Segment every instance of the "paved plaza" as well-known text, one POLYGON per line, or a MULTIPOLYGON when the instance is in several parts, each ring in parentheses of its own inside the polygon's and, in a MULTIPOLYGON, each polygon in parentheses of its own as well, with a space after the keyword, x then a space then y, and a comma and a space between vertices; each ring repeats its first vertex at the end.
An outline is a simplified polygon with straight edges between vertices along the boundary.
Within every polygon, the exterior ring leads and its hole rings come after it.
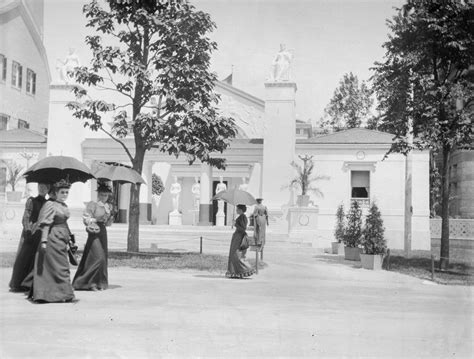
MULTIPOLYGON (((8 283, 12 269, 0 268, 1 358, 233 358, 262 357, 403 358, 472 358, 472 298, 473 290, 469 287, 436 285, 396 273, 384 271, 375 272, 362 269, 356 264, 345 261, 334 256, 315 253, 311 248, 288 243, 275 235, 270 235, 264 259, 267 266, 249 280, 231 280, 224 277, 224 273, 117 268, 109 268, 110 289, 102 292, 76 292, 77 302, 72 304, 32 304, 21 294, 8 292, 8 283)), ((145 226, 141 230, 143 246, 194 251, 199 241, 192 238, 200 233, 195 228, 191 235, 171 235, 173 231, 145 226)), ((206 235, 208 252, 227 254, 231 230, 214 231, 214 236, 206 235)), ((117 225, 110 232, 112 250, 125 246, 126 227, 117 225)), ((11 251, 18 243, 5 237, 14 233, 3 231, 1 251, 11 251)))

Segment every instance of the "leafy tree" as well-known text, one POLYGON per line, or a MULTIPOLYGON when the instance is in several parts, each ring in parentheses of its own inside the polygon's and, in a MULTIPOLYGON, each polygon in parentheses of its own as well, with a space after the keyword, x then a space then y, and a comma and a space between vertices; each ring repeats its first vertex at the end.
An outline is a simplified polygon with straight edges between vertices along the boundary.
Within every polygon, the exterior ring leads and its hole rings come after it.
POLYGON ((337 208, 336 217, 336 224, 334 234, 336 241, 340 243, 343 241, 344 237, 345 220, 344 205, 342 204, 337 208))
POLYGON ((312 160, 313 156, 306 155, 304 156, 298 156, 303 162, 303 166, 295 162, 291 162, 291 166, 296 170, 297 174, 290 182, 289 187, 295 188, 299 188, 301 191, 301 195, 306 195, 310 192, 314 193, 318 196, 324 196, 320 189, 314 186, 314 183, 320 180, 325 179, 329 179, 329 177, 324 175, 313 175, 314 167, 314 161, 312 160))
POLYGON ((375 203, 372 203, 365 221, 365 225, 362 234, 362 238, 361 243, 365 254, 385 254, 387 248, 386 241, 384 234, 385 229, 383 223, 381 213, 378 207, 375 203))
POLYGON ((163 192, 165 188, 162 180, 161 177, 154 173, 152 175, 152 194, 158 196, 160 196, 163 192))
POLYGON ((382 118, 382 127, 396 136, 391 151, 405 154, 415 148, 439 151, 442 155, 441 178, 441 201, 442 231, 440 257, 440 267, 445 270, 449 264, 449 171, 450 159, 453 151, 471 143, 473 136, 472 120, 473 106, 473 79, 472 61, 474 12, 472 3, 458 0, 418 1, 412 0, 402 7, 388 24, 392 34, 384 45, 386 52, 384 62, 375 63, 374 85, 382 118), (414 138, 413 143, 408 139, 411 131, 414 138))
POLYGON ((356 201, 352 201, 349 211, 346 216, 346 225, 344 231, 344 242, 345 246, 354 248, 358 247, 361 241, 362 233, 362 212, 359 203, 356 201))
POLYGON ((343 78, 339 83, 339 87, 335 90, 332 98, 329 104, 325 109, 325 113, 321 121, 320 127, 327 132, 338 131, 353 128, 360 127, 363 119, 367 117, 370 113, 371 106, 373 105, 373 100, 371 97, 371 90, 363 80, 360 84, 357 77, 351 72, 348 74, 344 74, 343 78))
MULTIPOLYGON (((197 10, 187 2, 118 1, 114 0, 103 1, 93 0, 84 6, 83 11, 88 21, 87 26, 95 30, 95 34, 85 37, 93 55, 90 67, 79 67, 73 72, 77 83, 113 93, 115 102, 91 98, 83 87, 75 86, 74 93, 86 100, 67 104, 76 117, 84 121, 84 125, 94 131, 102 131, 122 146, 134 169, 141 174, 146 152, 154 148, 174 156, 185 155, 191 165, 196 159, 219 168, 225 168, 225 159, 212 156, 224 151, 237 132, 233 119, 220 117, 216 106, 219 98, 213 91, 216 75, 209 70, 211 53, 218 47, 207 35, 216 27, 208 14, 197 10), (106 124, 106 119, 112 123, 109 129, 106 124), (126 137, 133 139, 132 143, 125 141, 126 137)), ((131 251, 139 251, 139 195, 140 185, 131 185, 128 242, 127 249, 131 251)))

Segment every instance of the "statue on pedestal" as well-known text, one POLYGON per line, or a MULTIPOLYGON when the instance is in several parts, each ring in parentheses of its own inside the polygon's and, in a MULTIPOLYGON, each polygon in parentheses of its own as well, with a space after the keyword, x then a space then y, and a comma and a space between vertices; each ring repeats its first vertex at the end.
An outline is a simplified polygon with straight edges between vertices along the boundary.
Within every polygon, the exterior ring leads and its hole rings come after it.
POLYGON ((239 190, 246 191, 248 190, 248 186, 247 179, 246 177, 243 177, 242 180, 243 181, 241 185, 239 186, 239 190))
POLYGON ((194 202, 193 200, 194 208, 195 210, 199 209, 200 197, 200 183, 198 177, 195 177, 195 181, 191 189, 193 196, 194 202))
POLYGON ((171 195, 172 195, 173 209, 172 213, 179 213, 178 207, 179 205, 180 194, 181 190, 181 186, 178 180, 177 176, 174 176, 174 182, 171 186, 170 191, 171 195))
POLYGON ((290 67, 293 57, 293 55, 287 50, 285 44, 280 44, 280 50, 275 57, 272 64, 272 71, 271 78, 273 82, 290 81, 290 67))
POLYGON ((73 71, 76 67, 80 67, 81 63, 79 58, 74 48, 69 48, 69 52, 64 61, 57 59, 56 64, 56 68, 59 73, 60 81, 61 81, 67 84, 74 82, 74 80, 69 73, 73 71))
MULTIPOLYGON (((223 176, 219 177, 220 183, 218 183, 216 189, 215 194, 216 194, 222 191, 225 191, 227 188, 226 184, 223 181, 223 176)), ((219 214, 223 215, 224 213, 224 201, 220 200, 218 200, 218 210, 217 214, 219 215, 219 214)))

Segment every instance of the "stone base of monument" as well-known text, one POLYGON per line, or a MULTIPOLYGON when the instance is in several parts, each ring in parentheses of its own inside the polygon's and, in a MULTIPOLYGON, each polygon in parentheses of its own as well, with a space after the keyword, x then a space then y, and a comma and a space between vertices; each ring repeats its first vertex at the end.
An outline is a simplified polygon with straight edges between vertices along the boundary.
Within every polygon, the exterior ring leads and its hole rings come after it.
POLYGON ((216 226, 225 226, 225 213, 217 213, 216 216, 216 226))
POLYGON ((319 240, 318 231, 318 219, 319 207, 290 207, 288 210, 288 230, 289 240, 292 242, 314 247, 315 248, 324 248, 324 244, 319 240))
POLYGON ((174 211, 169 213, 169 225, 182 225, 182 215, 178 212, 176 212, 174 211))

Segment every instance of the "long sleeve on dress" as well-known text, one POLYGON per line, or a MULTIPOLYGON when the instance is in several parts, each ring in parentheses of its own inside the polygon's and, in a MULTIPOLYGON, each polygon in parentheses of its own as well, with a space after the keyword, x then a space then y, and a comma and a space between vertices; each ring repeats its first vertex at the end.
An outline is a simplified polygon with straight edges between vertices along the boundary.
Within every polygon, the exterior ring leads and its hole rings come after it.
POLYGON ((95 202, 92 201, 87 204, 83 214, 83 221, 86 226, 91 224, 97 222, 95 218, 94 219, 95 213, 95 211, 97 206, 96 202, 95 202))
POLYGON ((248 220, 246 216, 242 214, 236 220, 235 225, 236 231, 243 232, 245 232, 247 227, 247 224, 248 220))
POLYGON ((31 230, 31 225, 30 218, 33 211, 33 200, 31 196, 27 201, 25 205, 25 209, 22 220, 22 225, 25 231, 31 230))
POLYGON ((38 217, 38 222, 41 228, 42 232, 41 242, 47 242, 47 239, 49 231, 50 226, 53 224, 54 220, 55 213, 54 202, 52 201, 47 201, 42 207, 38 217))

